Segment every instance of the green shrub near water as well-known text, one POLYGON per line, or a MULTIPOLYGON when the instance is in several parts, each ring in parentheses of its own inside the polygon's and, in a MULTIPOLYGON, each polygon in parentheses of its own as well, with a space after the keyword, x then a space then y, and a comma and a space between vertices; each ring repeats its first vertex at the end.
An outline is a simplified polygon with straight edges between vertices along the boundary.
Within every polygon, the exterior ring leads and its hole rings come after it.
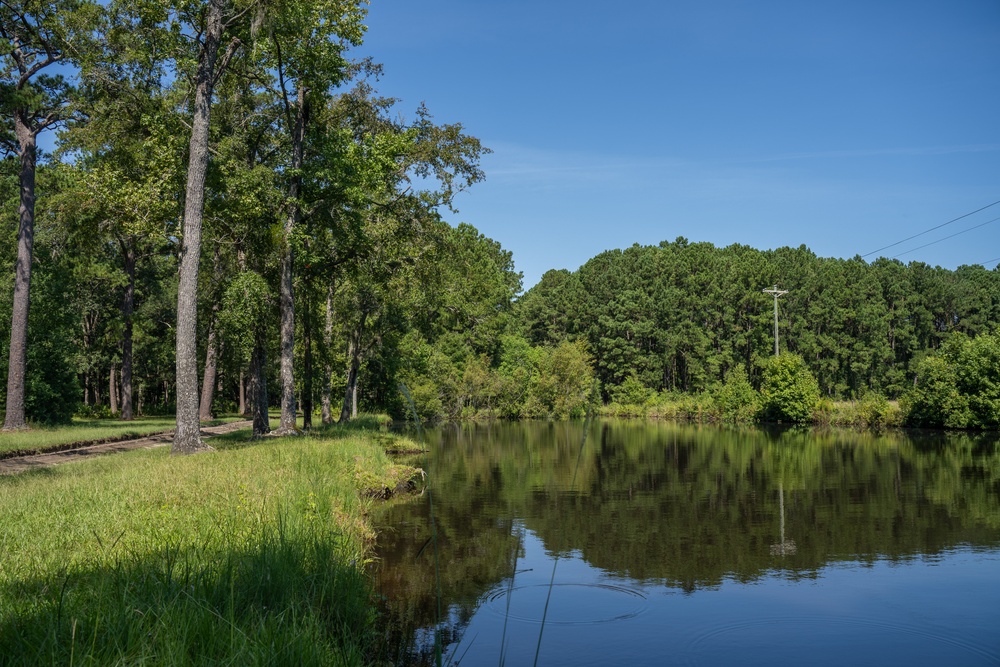
POLYGON ((760 407, 760 395, 752 387, 745 369, 742 365, 737 365, 726 374, 724 383, 716 387, 712 394, 722 421, 733 423, 750 423, 756 420, 760 407))
POLYGON ((994 429, 1000 427, 1000 330, 971 338, 957 334, 949 338, 938 353, 925 358, 917 364, 915 386, 902 398, 908 423, 918 426, 960 428, 994 429))
POLYGON ((267 440, 248 446, 244 434, 213 439, 218 451, 191 457, 171 457, 166 449, 143 450, 0 479, 2 558, 0 562, 0 651, 4 664, 362 664, 377 654, 369 585, 362 569, 371 532, 364 520, 366 490, 373 485, 392 488, 410 472, 392 464, 370 433, 333 428, 309 436, 267 440))
POLYGON ((764 421, 802 423, 811 421, 814 410, 820 398, 819 386, 800 355, 785 352, 777 356, 766 359, 762 365, 762 379, 760 391, 762 400, 761 417, 764 421))

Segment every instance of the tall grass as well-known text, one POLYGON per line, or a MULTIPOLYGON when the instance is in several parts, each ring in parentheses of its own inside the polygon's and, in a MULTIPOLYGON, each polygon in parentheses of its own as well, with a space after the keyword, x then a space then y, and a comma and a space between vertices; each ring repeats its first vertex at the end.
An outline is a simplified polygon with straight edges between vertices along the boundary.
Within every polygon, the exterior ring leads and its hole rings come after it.
POLYGON ((364 518, 370 502, 365 486, 373 481, 391 489, 410 472, 393 465, 368 433, 327 430, 316 436, 267 439, 249 447, 236 436, 213 439, 214 452, 186 458, 170 457, 166 450, 142 450, 0 480, 0 660, 6 664, 281 664, 352 665, 370 661, 378 652, 370 587, 363 571, 368 541, 374 536, 364 518))

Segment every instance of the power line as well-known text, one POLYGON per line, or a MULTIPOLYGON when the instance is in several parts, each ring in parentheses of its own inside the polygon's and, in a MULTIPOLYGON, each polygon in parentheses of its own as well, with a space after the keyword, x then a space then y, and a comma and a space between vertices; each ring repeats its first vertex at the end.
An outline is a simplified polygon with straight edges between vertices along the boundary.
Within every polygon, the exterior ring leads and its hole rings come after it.
POLYGON ((993 263, 994 262, 1000 262, 1000 257, 996 257, 998 258, 995 258, 979 262, 976 263, 980 265, 981 265, 985 267, 989 264, 993 263))
POLYGON ((965 233, 994 222, 1000 219, 999 217, 993 219, 947 236, 904 252, 892 257, 894 259, 918 250, 965 233))
POLYGON ((864 258, 887 249, 896 246, 940 228, 953 223, 996 205, 1000 203, 1000 199, 988 205, 974 211, 965 214, 909 237, 891 244, 882 247, 860 256, 864 258))

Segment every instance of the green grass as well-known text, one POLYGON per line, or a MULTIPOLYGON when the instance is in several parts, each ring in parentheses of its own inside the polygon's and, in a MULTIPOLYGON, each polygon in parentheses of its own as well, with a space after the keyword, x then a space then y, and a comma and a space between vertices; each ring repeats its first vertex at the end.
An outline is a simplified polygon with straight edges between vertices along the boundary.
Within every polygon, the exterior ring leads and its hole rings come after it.
POLYGON ((364 518, 374 495, 407 479, 414 471, 392 463, 370 432, 331 427, 304 436, 246 441, 249 431, 212 439, 216 451, 189 457, 171 457, 167 449, 141 450, 0 479, 0 643, 3 664, 184 664, 363 664, 379 658, 370 586, 363 569, 372 532, 364 518))
MULTIPOLYGON (((175 428, 175 418, 171 417, 150 417, 138 418, 130 422, 111 420, 85 419, 74 418, 72 425, 53 427, 34 427, 28 430, 8 432, 0 432, 0 454, 8 452, 27 452, 42 451, 79 442, 98 442, 125 439, 170 431, 175 428)), ((205 425, 213 425, 241 419, 240 417, 228 417, 204 423, 205 425)))

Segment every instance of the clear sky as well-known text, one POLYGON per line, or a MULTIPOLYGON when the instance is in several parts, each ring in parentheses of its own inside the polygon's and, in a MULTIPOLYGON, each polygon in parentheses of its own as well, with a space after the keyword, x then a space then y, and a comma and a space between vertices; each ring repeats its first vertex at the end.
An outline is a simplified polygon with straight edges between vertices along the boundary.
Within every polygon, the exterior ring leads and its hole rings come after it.
MULTIPOLYGON (((461 123, 495 152, 482 160, 488 179, 460 196, 451 223, 468 222, 512 252, 527 289, 552 267, 574 270, 601 251, 683 237, 723 247, 737 242, 763 249, 804 244, 822 257, 861 256, 1000 200, 1000 0, 839 0, 833 1, 639 0, 618 3, 588 0, 371 0, 366 41, 358 55, 370 55, 386 66, 378 91, 402 99, 398 109, 407 116, 424 100, 438 123, 461 123)), ((948 267, 1000 261, 1000 219, 1000 204, 876 254, 948 267), (971 230, 922 249, 917 247, 967 229, 971 230)))

